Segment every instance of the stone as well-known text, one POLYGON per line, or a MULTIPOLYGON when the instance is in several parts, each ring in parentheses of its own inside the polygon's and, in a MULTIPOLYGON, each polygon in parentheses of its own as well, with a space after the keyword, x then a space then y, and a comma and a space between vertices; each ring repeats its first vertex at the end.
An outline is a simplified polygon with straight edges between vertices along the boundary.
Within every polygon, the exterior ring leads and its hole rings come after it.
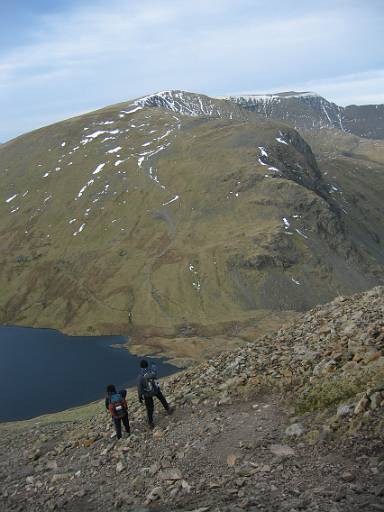
POLYGON ((181 480, 182 476, 181 471, 177 468, 166 468, 159 472, 159 479, 165 481, 174 481, 181 480))
POLYGON ((73 475, 70 473, 57 473, 53 475, 51 479, 52 482, 57 482, 65 480, 70 478, 73 475))
POLYGON ((192 488, 190 484, 185 480, 183 480, 185 479, 181 480, 181 487, 184 493, 188 494, 190 493, 192 488))
POLYGON ((125 467, 125 466, 122 462, 118 462, 116 466, 116 473, 118 473, 118 474, 124 471, 125 467))
POLYGON ((283 457, 286 456, 291 456, 295 455, 295 451, 290 447, 288 445, 284 445, 274 444, 275 445, 270 445, 269 450, 275 455, 283 457))
POLYGON ((305 431, 305 430, 304 426, 300 423, 295 423, 291 425, 285 430, 285 434, 290 437, 298 437, 302 435, 305 431))
POLYGON ((364 359, 366 363, 369 363, 375 361, 381 357, 382 355, 383 354, 379 351, 372 351, 367 354, 364 359))
POLYGON ((355 476, 350 472, 348 471, 344 471, 340 476, 343 481, 347 482, 351 482, 355 480, 355 476))
POLYGON ((163 491, 162 487, 158 486, 158 487, 153 488, 148 494, 146 497, 145 504, 147 505, 151 503, 152 502, 162 499, 163 495, 163 491))
POLYGON ((338 407, 336 415, 338 416, 336 417, 343 417, 347 416, 353 412, 353 405, 343 404, 338 407))
POLYGON ((317 364, 313 369, 313 374, 316 376, 321 376, 326 375, 334 371, 334 370, 336 366, 336 361, 333 359, 329 360, 324 360, 317 364))
POLYGON ((381 405, 382 399, 381 393, 377 392, 375 392, 371 395, 370 396, 370 409, 372 410, 376 410, 381 405))
POLYGON ((156 463, 153 463, 149 468, 148 473, 152 476, 154 476, 160 469, 160 464, 156 463))
POLYGON ((58 467, 56 460, 48 460, 46 464, 46 468, 52 470, 56 470, 58 467))
POLYGON ((237 458, 238 457, 234 454, 229 454, 227 457, 227 465, 231 467, 233 467, 235 465, 237 458))
POLYGON ((246 463, 237 468, 236 473, 241 477, 248 477, 256 473, 257 471, 257 469, 253 466, 249 464, 246 463))
POLYGON ((368 407, 369 403, 369 400, 365 394, 359 401, 356 406, 354 410, 354 414, 357 415, 362 413, 366 411, 368 407))

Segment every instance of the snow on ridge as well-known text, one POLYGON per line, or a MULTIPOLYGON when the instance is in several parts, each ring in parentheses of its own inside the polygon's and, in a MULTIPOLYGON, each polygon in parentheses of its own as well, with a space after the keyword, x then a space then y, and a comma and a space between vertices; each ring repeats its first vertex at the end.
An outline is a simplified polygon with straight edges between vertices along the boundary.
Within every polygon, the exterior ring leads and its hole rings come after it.
POLYGON ((108 132, 102 130, 97 130, 91 134, 87 134, 86 137, 87 138, 94 139, 103 134, 108 132))
POLYGON ((178 90, 168 90, 159 92, 134 100, 133 105, 144 107, 162 107, 174 112, 194 117, 201 116, 211 116, 220 117, 222 114, 215 103, 215 98, 209 97, 205 95, 178 90))
POLYGON ((271 94, 236 94, 227 96, 219 97, 217 98, 237 101, 243 99, 247 101, 256 101, 254 102, 262 101, 269 102, 267 101, 279 100, 289 98, 311 98, 309 97, 322 98, 319 94, 311 91, 297 92, 292 91, 290 92, 286 92, 271 94))

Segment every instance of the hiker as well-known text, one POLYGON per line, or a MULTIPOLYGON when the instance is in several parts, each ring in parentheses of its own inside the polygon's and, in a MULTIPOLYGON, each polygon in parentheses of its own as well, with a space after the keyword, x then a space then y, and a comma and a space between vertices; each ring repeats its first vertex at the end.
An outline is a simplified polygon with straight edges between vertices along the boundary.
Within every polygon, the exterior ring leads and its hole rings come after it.
POLYGON ((168 414, 172 414, 174 409, 169 404, 161 391, 160 386, 157 380, 157 369, 155 364, 151 364, 150 368, 148 363, 145 359, 140 362, 141 370, 137 380, 138 396, 140 403, 145 403, 147 414, 148 424, 151 429, 154 428, 153 416, 154 410, 154 397, 158 398, 168 414))
POLYGON ((128 415, 128 408, 126 400, 127 390, 116 391, 116 387, 111 384, 107 386, 106 393, 105 405, 107 410, 111 413, 116 432, 117 439, 120 439, 122 436, 122 422, 128 435, 130 435, 130 427, 128 415))

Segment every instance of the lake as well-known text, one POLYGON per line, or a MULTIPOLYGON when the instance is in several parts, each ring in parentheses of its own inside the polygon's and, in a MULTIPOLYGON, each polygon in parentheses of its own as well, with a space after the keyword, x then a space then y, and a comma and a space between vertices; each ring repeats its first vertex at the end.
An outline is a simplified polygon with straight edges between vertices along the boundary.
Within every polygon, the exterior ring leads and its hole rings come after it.
MULTIPOLYGON (((115 384, 118 389, 135 385, 140 359, 123 348, 116 348, 111 345, 120 345, 126 342, 126 338, 119 336, 99 336, 95 337, 79 336, 68 336, 54 330, 6 326, 0 326, 0 421, 9 421, 27 419, 46 413, 56 412, 103 398, 107 384, 115 384)), ((175 372, 177 368, 159 359, 154 359, 158 368, 159 378, 175 372)))

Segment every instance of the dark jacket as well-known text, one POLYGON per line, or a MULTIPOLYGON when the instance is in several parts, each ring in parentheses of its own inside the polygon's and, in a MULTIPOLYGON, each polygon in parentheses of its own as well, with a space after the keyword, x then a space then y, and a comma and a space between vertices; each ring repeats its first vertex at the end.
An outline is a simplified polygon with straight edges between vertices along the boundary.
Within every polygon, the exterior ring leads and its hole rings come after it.
POLYGON ((155 384, 155 388, 154 393, 148 393, 145 388, 145 380, 144 375, 149 372, 151 372, 155 373, 157 379, 157 370, 155 366, 154 365, 150 368, 142 368, 139 375, 138 374, 137 383, 138 397, 140 401, 145 397, 154 396, 160 389, 159 383, 156 380, 155 384))

